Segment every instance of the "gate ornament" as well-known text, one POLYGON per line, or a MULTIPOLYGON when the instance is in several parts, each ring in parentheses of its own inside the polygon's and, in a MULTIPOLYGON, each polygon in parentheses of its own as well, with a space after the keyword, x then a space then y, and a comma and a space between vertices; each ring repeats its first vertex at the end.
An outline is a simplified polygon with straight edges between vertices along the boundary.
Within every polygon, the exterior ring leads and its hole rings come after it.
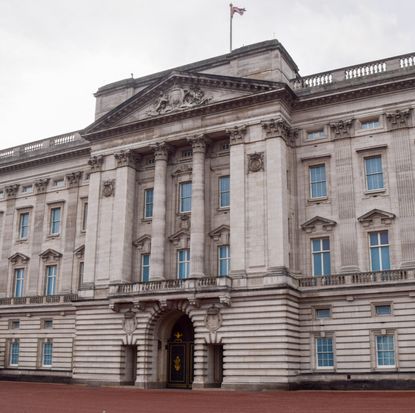
POLYGON ((123 326, 123 330, 128 334, 126 335, 130 335, 136 330, 137 324, 136 315, 133 311, 129 311, 124 314, 123 326))
POLYGON ((221 317, 220 309, 216 307, 214 305, 209 308, 208 308, 205 319, 205 325, 207 329, 211 332, 213 332, 217 330, 221 327, 222 323, 222 315, 221 317))
POLYGON ((174 361, 174 367, 177 373, 178 372, 179 372, 181 368, 181 360, 179 356, 177 355, 174 361))

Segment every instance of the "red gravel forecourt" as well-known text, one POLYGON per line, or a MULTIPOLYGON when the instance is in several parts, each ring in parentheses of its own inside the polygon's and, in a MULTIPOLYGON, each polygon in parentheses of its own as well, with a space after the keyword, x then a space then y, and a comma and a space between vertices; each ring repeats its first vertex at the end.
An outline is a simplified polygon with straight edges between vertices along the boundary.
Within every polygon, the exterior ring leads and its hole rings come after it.
POLYGON ((181 413, 185 412, 210 413, 243 413, 247 412, 270 413, 373 413, 393 412, 399 413, 415 413, 415 391, 352 391, 348 392, 332 391, 283 391, 249 392, 213 390, 197 391, 165 390, 140 390, 133 387, 95 387, 75 385, 16 382, 0 381, 0 413, 7 413, 151 413, 181 413))

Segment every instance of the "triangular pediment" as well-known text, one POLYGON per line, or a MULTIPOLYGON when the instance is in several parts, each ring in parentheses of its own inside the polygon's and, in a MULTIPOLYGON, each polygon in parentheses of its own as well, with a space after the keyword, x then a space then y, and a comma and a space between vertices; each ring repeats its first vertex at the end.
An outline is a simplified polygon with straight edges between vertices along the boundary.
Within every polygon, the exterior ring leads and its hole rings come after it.
POLYGON ((167 75, 142 90, 109 112, 85 129, 84 133, 85 137, 101 131, 135 123, 145 120, 153 120, 176 114, 182 114, 197 109, 206 108, 219 102, 229 101, 246 96, 263 93, 269 91, 281 89, 282 84, 276 82, 198 73, 172 71, 167 75))
POLYGON ((62 254, 52 249, 46 249, 45 251, 38 255, 43 259, 41 260, 47 260, 51 259, 56 260, 61 258, 62 256, 62 254))
POLYGON ((190 233, 187 229, 180 229, 169 237, 169 239, 176 247, 183 248, 187 248, 189 247, 190 233))
POLYGON ((14 264, 20 263, 23 264, 29 261, 29 257, 21 253, 17 252, 8 258, 11 263, 14 264))
POLYGON ((331 231, 333 227, 337 224, 336 222, 330 219, 324 218, 319 216, 315 216, 301 225, 301 228, 307 232, 312 232, 318 228, 322 228, 320 229, 326 231, 331 231))
POLYGON ((215 241, 220 241, 224 244, 229 244, 230 228, 228 225, 223 224, 216 228, 210 232, 209 231, 209 236, 215 241))
POLYGON ((85 246, 84 244, 80 246, 74 250, 74 255, 75 255, 79 258, 85 257, 84 256, 85 250, 85 246))
POLYGON ((146 250, 150 251, 151 247, 151 237, 149 234, 145 234, 141 236, 133 241, 133 245, 140 250, 146 250))
POLYGON ((395 214, 385 211, 377 209, 373 209, 368 212, 359 217, 358 216, 358 221, 361 223, 366 226, 371 225, 375 220, 379 220, 381 224, 386 224, 386 225, 390 224, 393 219, 395 218, 395 214))

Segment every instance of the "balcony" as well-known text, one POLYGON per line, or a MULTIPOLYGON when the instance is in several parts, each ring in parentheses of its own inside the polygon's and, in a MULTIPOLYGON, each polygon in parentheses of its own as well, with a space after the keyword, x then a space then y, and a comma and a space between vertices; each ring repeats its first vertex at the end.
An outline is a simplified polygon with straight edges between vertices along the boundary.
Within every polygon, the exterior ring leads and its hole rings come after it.
POLYGON ((0 298, 0 306, 13 305, 25 305, 48 304, 56 304, 69 303, 78 299, 77 294, 66 294, 64 295, 37 296, 19 297, 10 297, 0 298))
POLYGON ((336 274, 324 276, 318 276, 302 278, 298 280, 300 289, 324 289, 334 287, 366 286, 375 285, 381 285, 397 283, 411 282, 415 282, 415 269, 401 269, 397 270, 393 270, 370 272, 364 272, 341 274, 336 274))

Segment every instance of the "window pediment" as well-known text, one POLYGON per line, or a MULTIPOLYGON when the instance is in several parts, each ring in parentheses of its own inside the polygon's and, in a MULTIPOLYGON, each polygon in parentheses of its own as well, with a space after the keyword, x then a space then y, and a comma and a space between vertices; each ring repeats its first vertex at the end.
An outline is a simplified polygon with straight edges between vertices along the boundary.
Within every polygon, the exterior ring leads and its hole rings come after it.
POLYGON ((229 244, 230 240, 230 227, 227 225, 223 224, 218 227, 210 232, 209 231, 209 235, 214 241, 219 242, 222 244, 229 244))
POLYGON ((48 249, 46 250, 40 254, 39 255, 43 261, 55 260, 59 260, 62 256, 62 254, 52 249, 48 249))
POLYGON ((151 250, 151 237, 149 234, 145 234, 133 241, 133 245, 139 250, 143 252, 149 253, 151 250))
POLYGON ((363 226, 367 227, 372 225, 377 222, 383 225, 390 225, 392 221, 395 217, 395 214, 385 211, 377 209, 372 209, 372 210, 366 213, 359 217, 358 216, 358 220, 363 226))
POLYGON ((84 256, 85 250, 85 246, 84 244, 82 245, 76 249, 75 248, 74 255, 75 255, 79 258, 83 258, 84 256))
POLYGON ((319 216, 315 216, 301 225, 301 227, 305 232, 309 233, 320 230, 321 231, 331 231, 333 228, 337 223, 334 221, 330 219, 324 218, 319 216))
POLYGON ((189 248, 190 233, 188 230, 184 229, 180 229, 180 230, 176 232, 168 238, 176 247, 181 248, 189 248))
POLYGON ((14 254, 8 258, 11 263, 14 264, 26 264, 29 260, 30 258, 27 256, 21 253, 16 253, 14 254))

